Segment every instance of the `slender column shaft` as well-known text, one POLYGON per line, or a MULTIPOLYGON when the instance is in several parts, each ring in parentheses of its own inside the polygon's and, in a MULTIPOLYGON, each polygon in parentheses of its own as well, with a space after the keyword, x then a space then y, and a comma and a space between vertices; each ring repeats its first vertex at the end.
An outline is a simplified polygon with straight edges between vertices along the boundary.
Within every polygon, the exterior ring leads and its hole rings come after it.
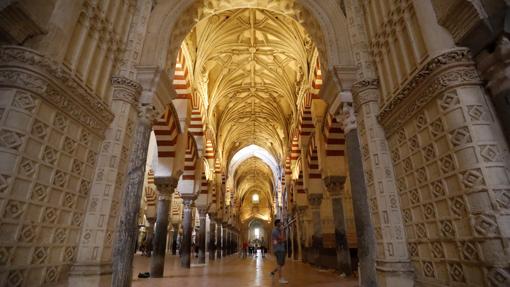
POLYGON ((215 243, 216 237, 216 225, 212 219, 211 218, 210 225, 210 231, 209 250, 209 259, 211 260, 215 260, 215 255, 216 247, 215 249, 216 241, 215 243))
POLYGON ((177 224, 173 224, 173 232, 172 237, 173 235, 172 242, 172 255, 176 255, 177 251, 177 245, 179 230, 179 225, 177 224))
POLYGON ((152 129, 152 120, 155 116, 153 106, 143 106, 140 115, 135 132, 133 145, 130 157, 122 201, 122 209, 119 220, 119 224, 116 243, 113 252, 113 271, 112 286, 119 287, 127 287, 131 286, 132 276, 132 265, 137 237, 137 221, 139 213, 142 193, 143 184, 150 133, 152 129))
POLYGON ((298 207, 298 209, 297 214, 298 218, 296 221, 296 236, 298 256, 297 258, 300 262, 301 261, 303 260, 302 253, 302 243, 301 239, 302 225, 302 219, 304 212, 304 207, 298 207))
POLYGON ((200 222, 199 237, 199 252, 198 256, 199 260, 197 261, 201 264, 205 264, 205 257, 206 237, 206 210, 204 209, 199 209, 200 222))
POLYGON ((181 266, 186 268, 190 268, 191 261, 190 259, 191 251, 192 229, 192 208, 193 200, 189 199, 184 199, 183 202, 184 207, 183 214, 184 212, 183 225, 183 238, 181 243, 182 249, 181 247, 182 252, 181 257, 181 266))
POLYGON ((169 217, 169 208, 171 199, 171 195, 177 185, 177 180, 169 177, 156 177, 155 182, 158 189, 158 194, 157 215, 154 239, 153 253, 151 257, 150 270, 150 276, 156 278, 163 277, 166 249, 167 236, 169 217))
POLYGON ((216 255, 219 260, 222 256, 222 228, 221 223, 217 223, 219 224, 216 224, 217 229, 216 232, 216 255))

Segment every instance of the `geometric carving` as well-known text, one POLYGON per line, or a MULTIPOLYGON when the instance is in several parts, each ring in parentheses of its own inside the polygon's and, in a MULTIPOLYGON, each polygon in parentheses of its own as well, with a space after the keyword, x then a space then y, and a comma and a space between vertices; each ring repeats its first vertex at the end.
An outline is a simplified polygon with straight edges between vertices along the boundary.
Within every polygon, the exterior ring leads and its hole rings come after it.
POLYGON ((428 145, 427 145, 423 148, 423 152, 424 158, 425 158, 427 162, 435 158, 436 156, 435 150, 434 148, 434 144, 432 143, 428 145))
POLYGON ((441 220, 441 232, 444 237, 455 237, 455 230, 453 225, 451 221, 447 220, 443 220, 442 222, 441 220))
POLYGON ((52 266, 53 267, 48 267, 46 271, 46 274, 44 282, 47 283, 53 283, 57 282, 59 273, 58 271, 58 267, 52 266))
POLYGON ((424 182, 428 181, 428 177, 425 168, 420 168, 416 170, 416 176, 419 183, 426 183, 424 182))
POLYGON ((11 270, 8 275, 7 280, 7 286, 12 287, 24 286, 23 285, 24 276, 20 270, 11 270))
POLYGON ((477 217, 476 216, 474 227, 475 230, 478 235, 483 236, 497 235, 498 231, 498 227, 496 222, 492 217, 492 216, 482 214, 477 217))
POLYGON ((391 150, 391 156, 394 162, 398 162, 400 159, 400 154, 398 148, 394 148, 396 149, 391 150))
POLYGON ((431 132, 434 138, 440 135, 444 132, 444 129, 443 124, 441 118, 438 118, 438 119, 432 122, 430 126, 431 128, 431 132))
POLYGON ((79 175, 81 174, 84 163, 79 160, 75 159, 73 162, 71 172, 72 172, 79 175))
POLYGON ((424 205, 424 213, 425 219, 431 219, 435 218, 435 208, 433 204, 431 203, 424 205))
POLYGON ((468 105, 468 114, 470 117, 471 121, 479 121, 483 119, 486 113, 485 112, 483 106, 479 105, 468 105))
POLYGON ((413 167, 412 162, 410 157, 408 157, 404 159, 403 162, 404 171, 407 173, 413 170, 413 167))
POLYGON ((476 186, 484 185, 485 183, 482 173, 480 169, 471 169, 473 170, 469 170, 462 173, 462 181, 463 185, 467 188, 472 188, 476 186))
POLYGON ((66 176, 65 172, 64 172, 60 170, 56 170, 53 181, 53 184, 57 185, 55 186, 64 187, 65 185, 67 180, 67 176, 66 176))
POLYGON ((67 127, 67 120, 65 116, 57 112, 54 118, 53 124, 55 128, 63 132, 67 127))
POLYGON ((23 142, 22 143, 23 136, 20 134, 7 130, 1 130, 0 133, 0 147, 4 147, 10 149, 16 150, 21 146, 23 142))
POLYGON ((70 262, 74 260, 75 250, 75 248, 73 247, 66 247, 64 251, 64 262, 70 262))
POLYGON ((36 102, 32 96, 31 96, 27 93, 18 91, 13 102, 12 106, 18 108, 23 109, 29 112, 33 112, 34 109, 36 105, 36 102))
POLYGON ((44 214, 44 219, 45 223, 55 223, 55 222, 57 218, 57 209, 49 207, 47 207, 44 214))
POLYGON ((46 247, 36 247, 33 254, 32 259, 32 264, 44 264, 48 257, 48 248, 46 247))
POLYGON ((90 149, 87 155, 87 163, 93 166, 95 166, 96 160, 96 158, 97 154, 91 150, 90 149))
POLYGON ((20 241, 30 243, 35 239, 36 235, 36 231, 32 225, 24 225, 21 230, 21 231, 19 235, 19 239, 20 241))
POLYGON ((36 164, 35 162, 25 158, 24 157, 20 164, 20 169, 21 173, 28 177, 30 177, 34 174, 36 166, 36 164))
POLYGON ((441 169, 442 172, 446 174, 447 173, 453 172, 455 169, 455 165, 453 157, 450 155, 446 155, 439 160, 441 169))
POLYGON ((89 191, 90 187, 90 182, 86 180, 82 180, 80 183, 79 193, 83 195, 87 195, 89 191))
POLYGON ((66 229, 62 228, 57 228, 55 232, 54 239, 54 243, 64 243, 66 239, 66 229))
POLYGON ((491 286, 498 287, 506 287, 510 285, 510 272, 502 268, 492 268, 488 274, 489 279, 492 284, 491 286))
POLYGON ((464 260, 467 260, 474 261, 478 259, 478 253, 476 245, 468 241, 462 241, 464 242, 460 242, 460 247, 462 256, 464 260))
POLYGON ((405 178, 402 177, 397 180, 397 185, 398 189, 401 193, 403 191, 407 188, 406 185, 405 178))
POLYGON ((39 201, 43 202, 46 201, 48 194, 47 187, 44 187, 46 186, 40 184, 36 184, 32 191, 31 198, 31 199, 35 201, 39 201))
POLYGON ((425 224, 421 223, 416 225, 416 231, 419 238, 427 238, 427 232, 425 224))
POLYGON ((64 198, 64 206, 69 208, 73 208, 75 201, 75 196, 73 194, 69 193, 65 193, 64 198))
POLYGON ((467 144, 472 142, 472 141, 469 129, 466 125, 463 127, 459 128, 451 132, 450 133, 450 140, 452 144, 456 147, 467 144))
POLYGON ((419 141, 418 142, 418 137, 415 135, 409 138, 409 144, 411 151, 414 151, 420 148, 419 141))
POLYGON ((77 226, 79 227, 81 224, 81 217, 82 215, 78 213, 75 213, 72 218, 72 225, 77 226))
POLYGON ((409 191, 410 199, 410 201, 412 204, 416 204, 420 203, 420 198, 419 191, 416 189, 412 189, 414 190, 409 191))
POLYGON ((418 251, 417 244, 413 243, 409 243, 408 245, 408 249, 411 256, 414 257, 418 257, 418 251))
POLYGON ((23 214, 24 210, 25 204, 19 201, 10 200, 5 207, 4 218, 8 218, 17 219, 23 214))
POLYGON ((493 191, 495 192, 496 201, 498 204, 500 208, 509 209, 510 209, 510 190, 508 189, 497 189, 493 191))
POLYGON ((433 242, 432 245, 432 253, 435 258, 444 258, 444 250, 441 242, 433 242))
POLYGON ((78 143, 72 139, 68 137, 66 137, 64 141, 63 148, 64 151, 72 155, 73 155, 76 149, 76 144, 78 143))
POLYGON ((47 163, 51 165, 53 165, 55 164, 57 159, 58 151, 48 146, 46 146, 42 154, 42 160, 47 163))
POLYGON ((416 122, 416 126, 418 130, 419 130, 427 126, 428 122, 426 115, 423 113, 421 113, 417 115, 416 122))
POLYGON ((48 134, 48 130, 49 126, 37 120, 36 120, 33 125, 32 128, 32 135, 33 135, 39 139, 41 140, 45 140, 48 134))
POLYGON ((80 142, 86 146, 88 146, 90 142, 91 138, 91 134, 84 129, 83 129, 80 136, 80 142))
POLYGON ((439 104, 440 106, 443 110, 444 111, 453 107, 459 104, 459 100, 457 94, 454 92, 446 92, 443 97, 439 100, 439 104))
POLYGON ((464 200, 462 196, 458 196, 458 197, 451 198, 449 199, 450 203, 450 209, 453 214, 460 217, 464 216, 465 212, 465 204, 464 200))
POLYGON ((411 223, 412 219, 412 217, 410 209, 404 209, 403 212, 403 219, 405 224, 407 224, 411 223))
POLYGON ((449 263, 448 266, 450 278, 455 281, 460 282, 465 282, 464 272, 461 264, 457 263, 449 263))
POLYGON ((433 263, 429 261, 425 261, 424 260, 423 265, 424 274, 426 277, 435 278, 435 271, 433 263))
POLYGON ((443 182, 440 180, 438 180, 431 183, 432 187, 432 193, 436 198, 444 196, 446 193, 446 191, 443 182))
POLYGON ((4 247, 0 247, 0 266, 2 266, 6 265, 10 263, 10 254, 11 248, 4 247))
POLYGON ((486 162, 491 162, 500 161, 500 154, 499 150, 496 145, 481 145, 480 148, 480 154, 485 161, 486 162))
POLYGON ((397 134, 399 144, 401 144, 405 142, 406 138, 405 130, 404 129, 400 129, 397 134))

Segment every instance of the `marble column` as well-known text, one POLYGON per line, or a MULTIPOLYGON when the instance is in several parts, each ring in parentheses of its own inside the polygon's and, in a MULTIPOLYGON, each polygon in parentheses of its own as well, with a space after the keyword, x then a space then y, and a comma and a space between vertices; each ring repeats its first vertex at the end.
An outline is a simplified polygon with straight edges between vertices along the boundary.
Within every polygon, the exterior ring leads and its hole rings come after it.
POLYGON ((222 225, 222 234, 221 238, 222 244, 222 254, 224 257, 228 255, 226 251, 227 247, 227 225, 228 224, 224 223, 222 225))
POLYGON ((302 245, 302 238, 303 218, 306 208, 305 206, 299 206, 297 207, 296 208, 296 216, 298 217, 296 221, 296 227, 297 255, 297 260, 301 261, 303 260, 302 245))
POLYGON ((177 186, 178 180, 172 177, 161 177, 155 176, 155 182, 158 192, 157 215, 153 246, 153 252, 151 257, 150 270, 150 277, 157 278, 163 277, 164 266, 165 262, 166 246, 167 234, 169 215, 169 208, 172 194, 177 186))
POLYGON ((125 178, 121 212, 120 212, 118 229, 113 252, 113 269, 112 286, 121 287, 127 287, 131 286, 132 276, 132 265, 137 237, 138 228, 137 223, 140 208, 145 171, 148 147, 153 120, 157 117, 155 109, 152 105, 139 105, 139 117, 133 138, 133 145, 131 151, 127 174, 125 178))
POLYGON ((172 234, 172 249, 171 253, 172 255, 176 255, 177 253, 177 245, 179 230, 179 225, 177 224, 172 224, 173 229, 172 234))
POLYGON ((206 250, 205 251, 206 245, 206 216, 207 212, 205 206, 204 208, 200 207, 201 208, 198 208, 200 224, 199 235, 199 243, 198 241, 199 246, 198 263, 201 264, 205 264, 205 260, 206 250))
POLYGON ((331 197, 335 229, 335 239, 337 258, 337 267, 339 271, 349 276, 352 272, 351 259, 350 252, 347 240, 345 217, 343 206, 342 194, 344 190, 345 176, 330 176, 325 178, 324 179, 324 183, 331 197))
POLYGON ((216 256, 219 260, 222 256, 222 230, 221 219, 219 219, 217 224, 216 225, 217 229, 216 230, 216 256))
POLYGON ((216 244, 216 225, 214 221, 212 215, 210 218, 210 226, 209 253, 209 259, 211 260, 215 260, 216 244))
POLYGON ((369 286, 367 287, 377 286, 376 263, 376 244, 373 226, 371 220, 369 207, 362 162, 362 158, 359 144, 356 120, 352 106, 352 103, 343 103, 340 113, 340 122, 342 123, 346 140, 346 155, 348 160, 349 176, 352 194, 353 207, 358 247, 358 255, 361 286, 369 286))
POLYGON ((307 196, 310 207, 312 224, 313 228, 311 250, 312 250, 311 259, 311 263, 317 264, 320 257, 320 251, 323 247, 323 243, 320 212, 320 207, 323 199, 323 195, 319 193, 309 193, 307 196))
POLYGON ((192 213, 194 201, 194 198, 182 195, 184 208, 183 211, 184 216, 183 217, 183 238, 181 244, 181 248, 182 252, 181 257, 181 266, 186 268, 190 268, 191 260, 191 252, 192 230, 192 213))

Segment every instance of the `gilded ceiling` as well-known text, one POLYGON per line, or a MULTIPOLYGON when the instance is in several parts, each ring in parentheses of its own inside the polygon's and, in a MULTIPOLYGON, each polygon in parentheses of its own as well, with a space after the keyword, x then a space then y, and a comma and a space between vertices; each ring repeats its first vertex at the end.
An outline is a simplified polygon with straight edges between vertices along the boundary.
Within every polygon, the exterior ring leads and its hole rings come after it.
MULTIPOLYGON (((229 166, 228 161, 242 148, 251 145, 257 145, 272 154, 276 162, 281 163, 288 146, 291 128, 296 124, 299 103, 308 90, 312 59, 318 54, 312 41, 300 24, 291 18, 268 10, 247 8, 220 12, 200 21, 186 38, 184 44, 190 58, 189 62, 193 64, 190 68, 194 92, 201 96, 206 108, 206 125, 216 133, 217 150, 224 160, 223 166, 229 166)), ((259 193, 262 201, 272 203, 271 193, 274 186, 274 173, 268 165, 258 158, 249 158, 240 164, 235 175, 236 197, 242 200, 244 194, 259 193)))

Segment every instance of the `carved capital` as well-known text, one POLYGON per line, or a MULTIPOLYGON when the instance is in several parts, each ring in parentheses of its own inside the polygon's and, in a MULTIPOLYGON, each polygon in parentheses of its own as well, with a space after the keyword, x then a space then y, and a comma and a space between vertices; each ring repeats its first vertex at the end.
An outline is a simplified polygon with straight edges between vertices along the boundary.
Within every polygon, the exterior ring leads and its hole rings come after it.
POLYGON ((123 101, 128 103, 135 107, 137 106, 139 98, 141 94, 142 88, 138 82, 134 81, 122 76, 113 76, 111 80, 112 85, 113 89, 113 101, 123 101))
POLYGON ((328 176, 323 179, 324 184, 326 187, 328 191, 331 196, 340 196, 343 194, 345 181, 346 181, 346 177, 344 176, 328 176))
POLYGON ((154 105, 148 104, 139 104, 138 107, 138 113, 139 119, 143 125, 150 126, 152 126, 153 122, 160 116, 154 105))
POLYGON ((344 131, 345 135, 346 134, 353 130, 357 129, 357 124, 353 106, 352 103, 346 102, 345 102, 341 104, 341 108, 337 114, 335 116, 338 122, 340 122, 344 131))
POLYGON ((319 193, 309 193, 307 196, 308 201, 310 205, 312 208, 316 208, 320 207, 323 198, 323 194, 319 193))
POLYGON ((510 39, 506 36, 502 36, 497 42, 496 49, 491 53, 484 51, 477 56, 477 63, 482 77, 485 81, 487 87, 490 91, 493 97, 498 95, 506 91, 510 90, 510 65, 507 64, 510 62, 510 39))
POLYGON ((177 188, 178 179, 168 176, 164 176, 162 177, 158 176, 154 178, 154 182, 157 187, 158 192, 158 196, 160 200, 164 199, 166 200, 170 200, 171 196, 171 195, 175 190, 176 186, 177 188))
POLYGON ((354 84, 352 90, 352 94, 354 106, 355 110, 359 110, 362 106, 368 103, 375 102, 379 101, 379 79, 365 79, 360 81, 359 81, 354 84))

